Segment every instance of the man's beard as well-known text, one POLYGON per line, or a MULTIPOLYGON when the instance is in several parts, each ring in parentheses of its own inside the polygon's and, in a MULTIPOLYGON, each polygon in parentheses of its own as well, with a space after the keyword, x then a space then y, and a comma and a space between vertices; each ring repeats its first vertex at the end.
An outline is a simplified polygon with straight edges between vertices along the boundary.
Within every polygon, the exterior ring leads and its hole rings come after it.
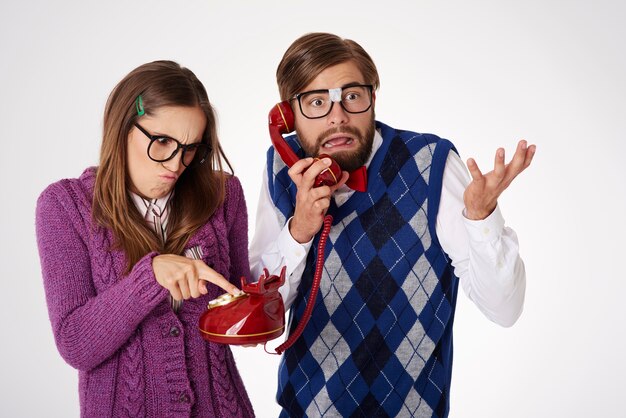
POLYGON ((320 154, 326 154, 322 145, 322 141, 331 135, 338 133, 347 133, 353 135, 360 146, 354 151, 343 151, 331 154, 331 157, 336 161, 343 171, 351 172, 364 165, 369 158, 372 151, 373 141, 375 130, 375 118, 373 112, 371 122, 363 133, 355 127, 348 126, 332 128, 324 132, 318 136, 317 140, 311 141, 297 132, 302 147, 307 156, 317 156, 320 154))

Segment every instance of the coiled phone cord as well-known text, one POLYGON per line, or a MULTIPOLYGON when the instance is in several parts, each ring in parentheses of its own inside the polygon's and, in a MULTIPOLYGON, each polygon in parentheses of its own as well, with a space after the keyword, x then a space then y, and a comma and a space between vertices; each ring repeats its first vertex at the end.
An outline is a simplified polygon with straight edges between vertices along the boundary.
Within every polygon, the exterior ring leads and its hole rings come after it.
POLYGON ((292 346, 302 333, 310 318, 316 299, 319 290, 324 263, 324 254, 326 242, 332 225, 333 217, 327 214, 324 218, 322 230, 318 244, 317 256, 314 275, 312 285, 310 290, 309 299, 304 312, 297 327, 285 342, 276 348, 276 353, 269 353, 272 354, 281 354, 288 348, 292 346))

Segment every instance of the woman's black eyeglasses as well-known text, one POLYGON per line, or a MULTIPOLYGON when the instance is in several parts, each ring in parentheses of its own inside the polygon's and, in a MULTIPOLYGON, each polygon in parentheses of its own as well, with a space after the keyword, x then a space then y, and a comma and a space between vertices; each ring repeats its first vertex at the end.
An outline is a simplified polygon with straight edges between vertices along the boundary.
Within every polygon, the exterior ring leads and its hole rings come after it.
POLYGON ((152 135, 137 123, 133 125, 142 132, 150 141, 147 150, 148 157, 155 162, 165 162, 175 157, 179 150, 182 149, 182 155, 181 162, 186 167, 190 167, 199 165, 205 162, 206 158, 212 149, 208 144, 202 143, 183 144, 177 140, 173 138, 165 136, 160 136, 152 135))

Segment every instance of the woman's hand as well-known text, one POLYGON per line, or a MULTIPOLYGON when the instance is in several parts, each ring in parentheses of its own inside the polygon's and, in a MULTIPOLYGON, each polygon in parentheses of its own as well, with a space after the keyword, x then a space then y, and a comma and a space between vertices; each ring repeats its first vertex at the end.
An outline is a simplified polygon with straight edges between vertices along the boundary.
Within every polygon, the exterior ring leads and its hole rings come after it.
POLYGON ((157 281, 160 285, 168 290, 174 299, 178 301, 183 299, 196 298, 208 292, 205 281, 213 283, 220 287, 232 295, 238 295, 241 291, 220 274, 208 266, 202 260, 195 260, 182 256, 169 254, 154 256, 152 263, 153 270, 157 281))

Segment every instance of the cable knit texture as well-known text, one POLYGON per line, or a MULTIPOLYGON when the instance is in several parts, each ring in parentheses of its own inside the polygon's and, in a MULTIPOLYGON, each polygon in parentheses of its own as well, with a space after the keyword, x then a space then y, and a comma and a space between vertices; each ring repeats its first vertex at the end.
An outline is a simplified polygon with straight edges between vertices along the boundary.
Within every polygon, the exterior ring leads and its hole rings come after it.
MULTIPOLYGON (((255 415, 228 346, 206 342, 198 330, 198 320, 210 300, 224 292, 220 287, 210 284, 208 294, 199 298, 187 300, 176 315, 169 305, 168 292, 157 283, 152 268, 153 252, 144 256, 128 274, 124 273, 126 260, 123 252, 112 249, 113 239, 112 231, 93 225, 91 209, 96 168, 89 168, 77 179, 62 180, 49 186, 39 197, 36 214, 37 237, 50 320, 58 350, 67 363, 79 370, 79 389, 81 417, 251 417, 255 415)), ((241 185, 235 176, 228 178, 225 203, 189 241, 187 248, 200 246, 204 261, 239 287, 241 275, 249 277, 247 211, 241 185)))

